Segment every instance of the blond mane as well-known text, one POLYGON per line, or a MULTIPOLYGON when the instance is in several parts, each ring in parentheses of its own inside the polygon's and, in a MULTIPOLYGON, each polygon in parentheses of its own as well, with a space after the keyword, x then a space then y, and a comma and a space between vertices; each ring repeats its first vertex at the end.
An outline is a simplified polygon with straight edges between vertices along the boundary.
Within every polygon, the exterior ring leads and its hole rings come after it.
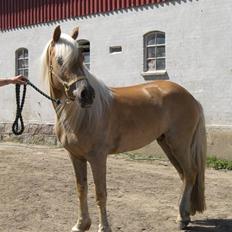
MULTIPOLYGON (((82 109, 77 100, 70 105, 62 104, 59 106, 54 106, 57 114, 57 123, 61 124, 68 131, 74 131, 78 130, 82 127, 93 129, 94 125, 101 119, 103 115, 108 109, 111 103, 113 97, 111 89, 108 87, 101 81, 95 78, 88 70, 84 64, 84 73, 88 81, 95 91, 95 98, 93 103, 89 109, 82 109)), ((62 56, 63 60, 63 68, 68 68, 70 64, 78 59, 79 53, 79 47, 77 42, 68 35, 62 33, 60 39, 55 45, 55 58, 62 56)), ((51 92, 53 88, 49 77, 49 49, 51 42, 50 40, 45 47, 41 57, 42 61, 42 76, 45 83, 48 88, 49 92, 51 92)))

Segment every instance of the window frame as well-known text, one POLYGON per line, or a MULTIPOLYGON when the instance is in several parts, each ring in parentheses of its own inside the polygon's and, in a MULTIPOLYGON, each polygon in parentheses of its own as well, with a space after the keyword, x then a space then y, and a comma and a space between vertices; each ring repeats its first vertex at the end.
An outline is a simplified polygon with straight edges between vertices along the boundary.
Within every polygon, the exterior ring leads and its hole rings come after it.
POLYGON ((23 48, 18 48, 15 52, 15 75, 19 75, 21 74, 26 77, 28 78, 29 76, 29 52, 27 48, 21 47, 23 48), (27 60, 27 66, 25 67, 19 67, 19 62, 20 60, 24 61, 27 60), (19 55, 22 50, 23 54, 23 57, 19 57, 19 55), (27 53, 27 56, 24 54, 27 53), (26 73, 27 71, 27 75, 26 73))
POLYGON ((157 75, 161 75, 166 74, 166 58, 167 60, 166 51, 166 36, 165 32, 161 31, 151 31, 143 35, 143 70, 142 75, 144 76, 157 75), (158 47, 164 47, 165 55, 163 56, 157 56, 151 57, 149 59, 148 54, 148 48, 154 48, 156 49, 158 47), (149 70, 148 67, 148 60, 155 60, 155 67, 156 65, 156 61, 160 59, 164 59, 164 69, 157 69, 157 67, 156 66, 154 70, 149 70), (164 43, 158 44, 156 40, 158 34, 160 34, 164 35, 164 43), (148 37, 149 37, 154 34, 155 38, 155 43, 150 45, 148 45, 148 37))

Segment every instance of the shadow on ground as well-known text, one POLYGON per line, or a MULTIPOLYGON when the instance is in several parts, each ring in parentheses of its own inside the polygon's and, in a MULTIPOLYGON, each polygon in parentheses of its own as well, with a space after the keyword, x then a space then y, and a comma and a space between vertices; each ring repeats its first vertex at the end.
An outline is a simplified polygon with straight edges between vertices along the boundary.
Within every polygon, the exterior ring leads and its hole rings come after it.
POLYGON ((209 219, 205 220, 200 220, 192 221, 192 222, 188 228, 185 232, 232 232, 232 219, 209 219))

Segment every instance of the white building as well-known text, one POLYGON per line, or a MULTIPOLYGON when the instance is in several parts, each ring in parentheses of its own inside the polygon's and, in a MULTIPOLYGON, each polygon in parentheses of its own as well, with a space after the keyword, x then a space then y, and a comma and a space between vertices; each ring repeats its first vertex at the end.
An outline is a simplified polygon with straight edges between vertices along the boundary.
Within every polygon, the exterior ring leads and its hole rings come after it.
MULTIPOLYGON (((90 71, 109 86, 122 86, 131 85, 157 79, 168 79, 180 84, 190 91, 194 97, 202 103, 204 109, 208 131, 209 154, 231 157, 232 145, 232 34, 231 26, 232 22, 232 0, 174 0, 170 1, 152 0, 124 0, 120 1, 96 0, 88 0, 83 4, 78 0, 56 1, 31 1, 29 6, 25 0, 23 6, 16 3, 20 0, 15 1, 15 5, 11 4, 7 0, 3 0, 2 7, 0 11, 0 50, 0 76, 11 76, 20 71, 28 74, 28 78, 35 84, 41 87, 40 70, 40 56, 45 45, 51 37, 55 25, 60 24, 63 32, 68 33, 76 26, 80 27, 79 39, 86 47, 85 53, 86 61, 90 66, 90 71)), ((52 142, 54 137, 51 132, 54 119, 54 113, 50 103, 44 98, 28 86, 26 100, 23 115, 26 126, 25 133, 17 139, 27 141, 32 138, 38 142, 52 142)), ((0 103, 1 113, 0 121, 1 135, 3 140, 15 139, 11 132, 11 126, 15 116, 15 102, 14 85, 1 88, 0 95, 1 99, 0 103)))

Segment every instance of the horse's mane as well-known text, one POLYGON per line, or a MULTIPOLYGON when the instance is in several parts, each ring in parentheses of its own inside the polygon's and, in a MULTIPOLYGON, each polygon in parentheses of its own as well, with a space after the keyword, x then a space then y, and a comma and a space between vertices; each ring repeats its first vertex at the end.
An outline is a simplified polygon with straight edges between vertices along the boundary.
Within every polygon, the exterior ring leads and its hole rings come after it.
MULTIPOLYGON (((94 88, 95 92, 95 98, 93 103, 90 108, 86 109, 81 108, 78 102, 76 101, 69 105, 63 104, 55 109, 58 117, 58 123, 62 123, 66 130, 71 131, 80 129, 82 126, 86 128, 89 127, 92 129, 97 122, 103 117, 103 115, 108 109, 111 103, 113 95, 110 88, 106 86, 103 82, 95 78, 95 76, 90 73, 87 68, 83 65, 84 74, 92 87, 94 88)), ((79 55, 79 50, 78 43, 71 37, 67 35, 62 33, 58 43, 55 44, 55 57, 63 56, 63 64, 64 68, 77 59, 79 55)), ((50 79, 49 70, 49 47, 51 43, 50 40, 45 47, 41 57, 42 61, 42 76, 44 81, 46 85, 51 92, 52 86, 50 79)))

